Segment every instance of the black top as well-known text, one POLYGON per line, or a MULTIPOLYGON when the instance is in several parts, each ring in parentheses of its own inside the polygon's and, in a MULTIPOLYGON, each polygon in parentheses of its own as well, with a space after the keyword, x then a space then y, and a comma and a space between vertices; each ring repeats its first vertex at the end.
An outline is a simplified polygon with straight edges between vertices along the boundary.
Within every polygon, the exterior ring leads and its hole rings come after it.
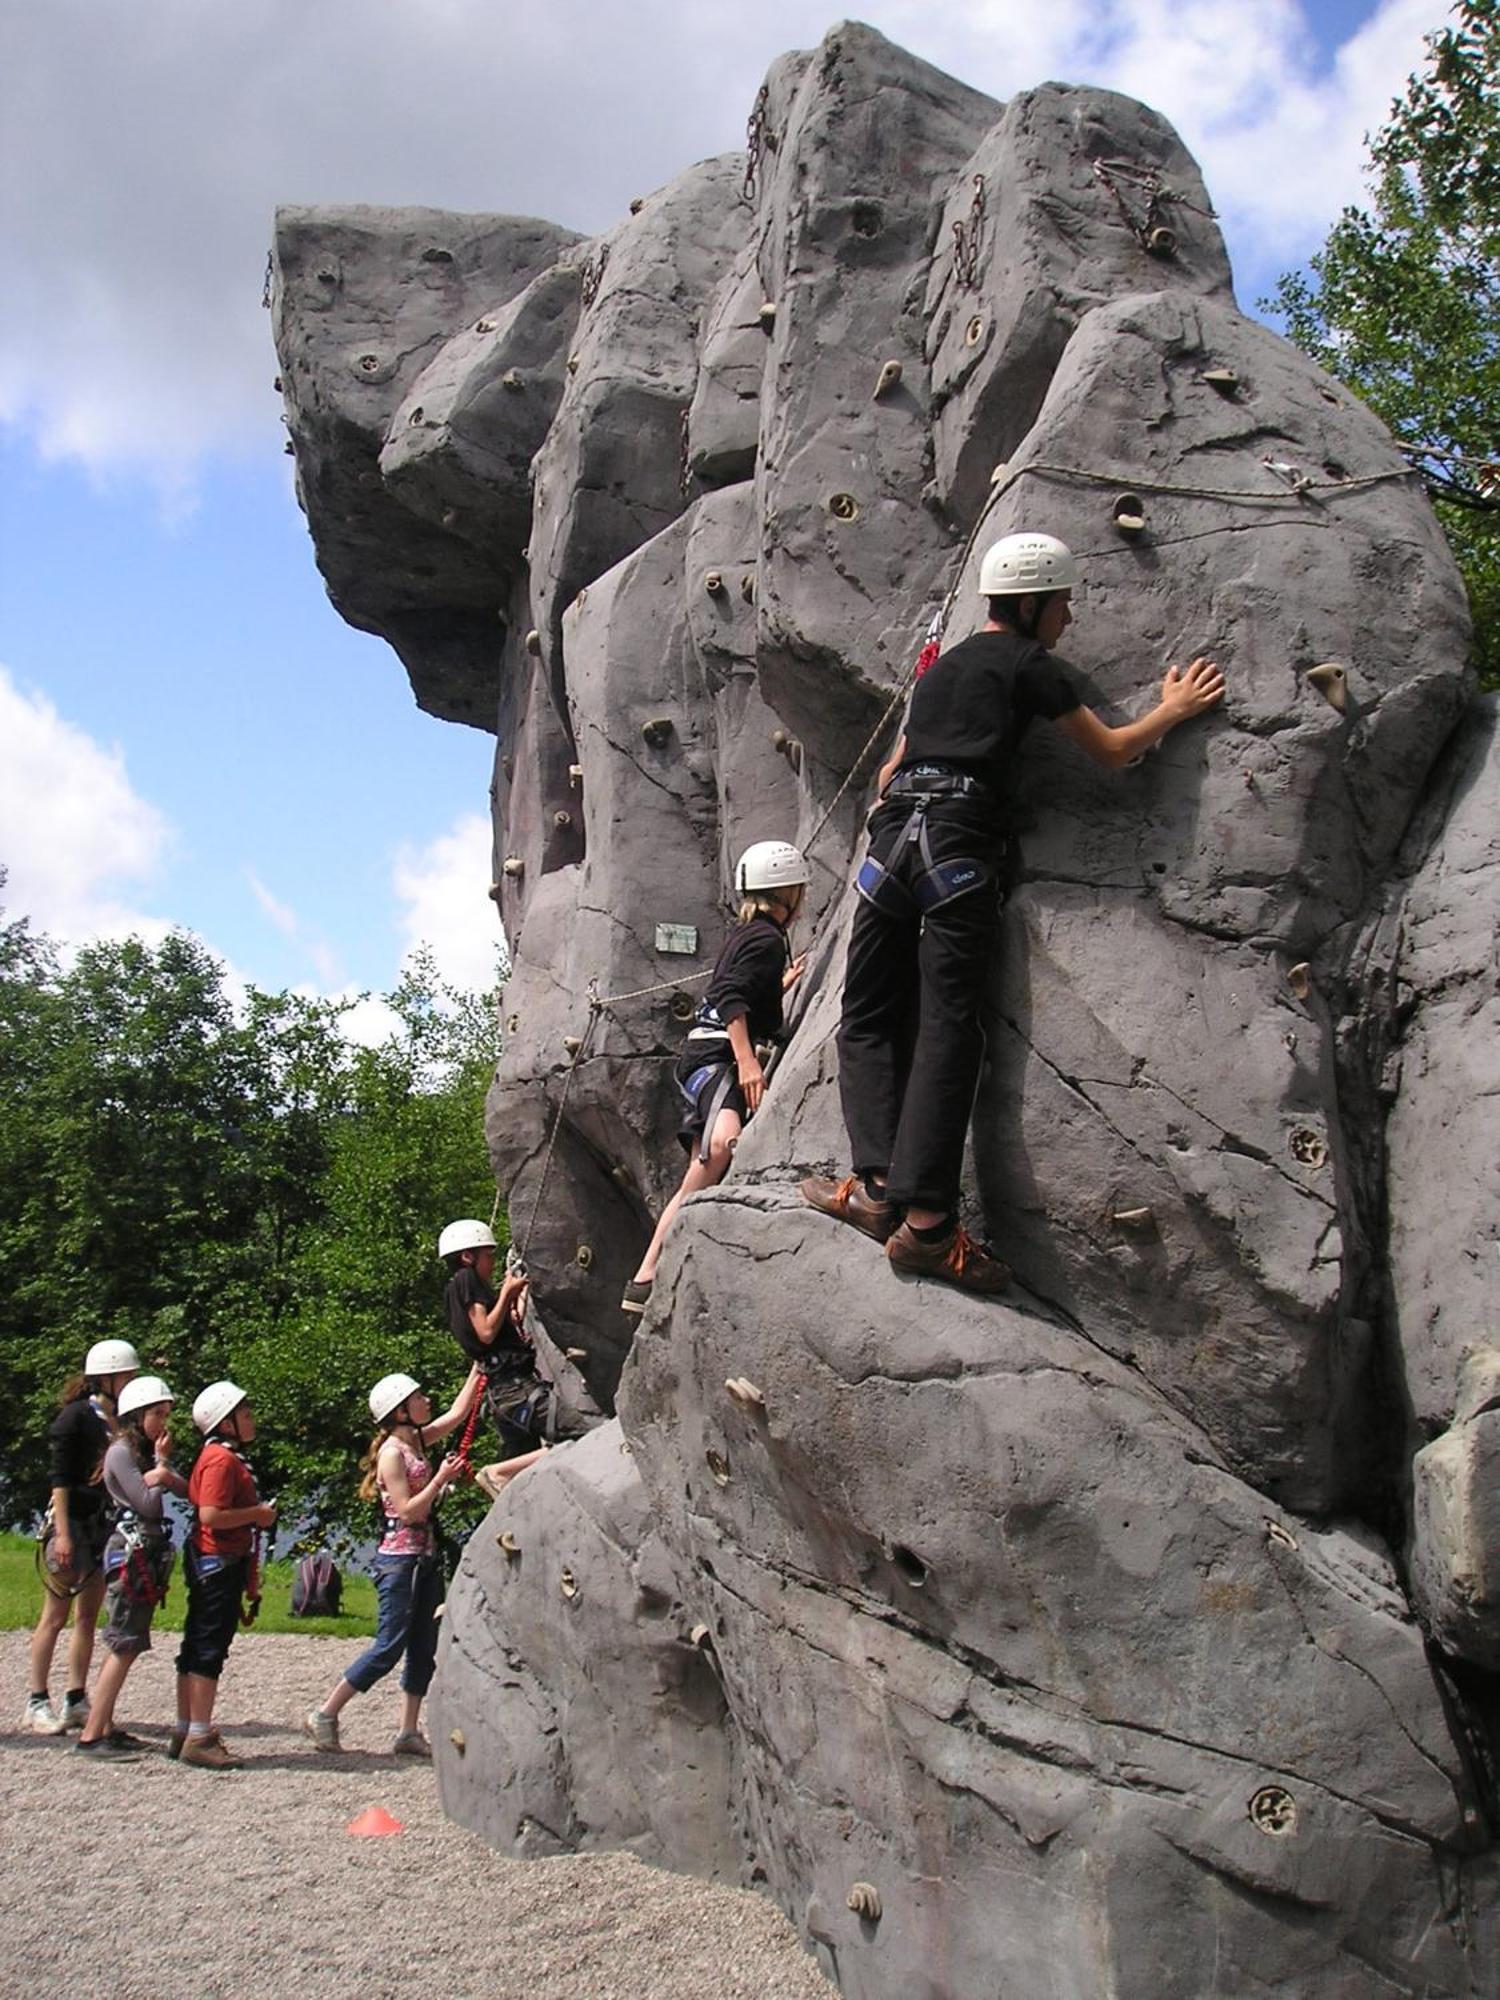
POLYGON ((498 1295, 471 1265, 461 1265, 448 1282, 445 1296, 450 1328, 467 1357, 480 1365, 487 1372, 513 1372, 520 1362, 529 1365, 531 1349, 519 1336, 509 1316, 497 1328, 493 1341, 486 1344, 475 1331, 470 1320, 470 1307, 478 1303, 488 1315, 493 1309, 498 1295))
POLYGON ((50 1426, 50 1487, 69 1489, 71 1505, 86 1509, 102 1507, 106 1498, 101 1471, 104 1453, 111 1439, 110 1426, 94 1407, 90 1398, 84 1394, 63 1406, 50 1426))
POLYGON ((774 1041, 783 1031, 783 976, 790 960, 785 929, 768 915, 758 915, 731 932, 721 950, 709 982, 699 1021, 726 1028, 736 1019, 745 1018, 752 1043, 774 1041))
POLYGON ((1081 699, 1070 670, 1036 642, 1012 633, 981 631, 943 654, 915 686, 906 723, 904 769, 926 761, 952 765, 1001 793, 1006 789, 1010 760, 1034 716, 1056 719, 1080 707, 1081 699))

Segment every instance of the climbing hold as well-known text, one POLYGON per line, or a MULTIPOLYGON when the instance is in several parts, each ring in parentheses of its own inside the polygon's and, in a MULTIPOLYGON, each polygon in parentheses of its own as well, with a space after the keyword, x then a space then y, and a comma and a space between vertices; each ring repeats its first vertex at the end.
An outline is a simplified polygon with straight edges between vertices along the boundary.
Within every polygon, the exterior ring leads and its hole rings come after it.
POLYGON ((696 1004, 690 994, 679 992, 673 995, 670 1005, 670 1011, 674 1019, 680 1022, 686 1022, 692 1019, 696 1012, 696 1004))
POLYGON ((1289 1143, 1291 1154, 1298 1162, 1316 1170, 1325 1165, 1328 1158, 1328 1149, 1325 1140, 1315 1131, 1309 1128, 1299 1128, 1292 1133, 1289 1143))
POLYGON ((1298 1814, 1295 1800, 1283 1787, 1273 1785, 1260 1788, 1250 1799, 1248 1809, 1251 1820, 1262 1833, 1275 1837, 1288 1837, 1296 1831, 1298 1814))
POLYGON ((418 426, 423 422, 424 416, 423 406, 415 406, 411 411, 408 418, 409 428, 418 426))
POLYGON ((1231 369, 1220 366, 1203 371, 1201 378, 1204 383, 1227 395, 1238 386, 1238 375, 1231 369))
POLYGON ((1340 405, 1341 400, 1335 391, 1326 386, 1320 386, 1318 392, 1321 398, 1327 403, 1336 407, 1340 405))
POLYGON ((563 1038, 563 1045, 565 1050, 570 1057, 576 1057, 582 1047, 582 1038, 576 1035, 568 1035, 563 1038))
POLYGON ((1304 1002, 1308 999, 1311 991, 1310 968, 1308 962, 1300 962, 1287 970, 1286 977, 1287 983, 1296 998, 1304 1002))
POLYGON ((283 447, 285 455, 295 455, 295 446, 290 439, 285 442, 283 447))
POLYGON ((455 1728, 450 1731, 450 1742, 460 1755, 464 1755, 466 1748, 466 1739, 462 1728, 455 1728))
POLYGON ((1119 1228, 1139 1232, 1145 1232, 1153 1229, 1155 1222, 1154 1213, 1148 1206, 1114 1211, 1111 1216, 1112 1223, 1119 1228))
POLYGON ((579 366, 579 358, 576 354, 568 355, 566 363, 567 371, 571 374, 576 374, 579 366))
POLYGON ((579 1587, 576 1577, 570 1568, 564 1567, 560 1574, 559 1581, 559 1587, 564 1598, 571 1601, 579 1595, 579 1587))
POLYGON ((317 272, 316 276, 319 283, 329 285, 338 283, 337 275, 333 270, 323 269, 317 272))
POLYGON ((380 365, 378 356, 372 353, 368 353, 360 356, 359 367, 362 372, 369 373, 376 371, 380 365))
POLYGON ((513 367, 504 372, 501 379, 502 386, 509 391, 518 391, 524 387, 523 379, 519 371, 513 367))
POLYGON ((445 248, 437 247, 430 247, 421 253, 421 259, 424 263, 435 264, 448 264, 454 261, 452 252, 445 248))
POLYGON ((692 1627, 689 1635, 690 1643, 696 1648, 703 1650, 710 1650, 712 1646, 712 1629, 707 1623, 700 1622, 692 1627))
POLYGON ((495 329, 493 322, 486 319, 480 319, 475 325, 475 332, 482 335, 493 333, 495 329))
POLYGON ((519 1032, 520 1018, 518 1013, 514 1012, 506 1017, 505 1026, 505 1033, 512 1034, 519 1032))
POLYGON ((283 379, 279 374, 274 378, 273 387, 276 393, 283 393, 283 379))
POLYGON ((582 1347, 570 1346, 564 1350, 565 1358, 576 1365, 588 1359, 588 1350, 582 1347))
POLYGON ((728 1484, 730 1476, 730 1469, 728 1460, 724 1455, 710 1447, 705 1454, 705 1459, 713 1479, 721 1487, 728 1484))
POLYGON ((1144 505, 1139 496, 1133 493, 1122 493, 1116 498, 1112 512, 1113 523, 1117 531, 1124 536, 1133 537, 1143 532, 1146 522, 1144 505))
POLYGON ((491 884, 487 892, 488 898, 497 904, 500 900, 502 893, 502 884, 497 882, 491 884))
POLYGON ((564 832, 570 829, 573 823, 572 813, 564 809, 558 809, 553 816, 553 823, 556 830, 564 832))
POLYGON ((750 1378, 727 1378, 725 1385, 726 1392, 742 1410, 765 1410, 765 1395, 750 1378))
POLYGON ((527 653, 534 656, 539 656, 541 652, 541 636, 539 630, 532 628, 525 636, 524 645, 527 653))
POLYGON ((992 487, 998 485, 1007 477, 1009 470, 1008 462, 1002 461, 996 464, 992 470, 989 483, 992 487))
POLYGON ((901 361, 891 358, 883 364, 877 376, 874 389, 874 398, 878 399, 886 394, 901 381, 903 372, 901 361))
POLYGON ((1267 1541, 1274 1545, 1294 1551, 1299 1547, 1296 1539, 1282 1523, 1267 1516, 1263 1523, 1267 1541))
POLYGON ((755 580, 753 572, 747 572, 741 579, 740 590, 742 598, 747 604, 753 604, 755 600, 755 580))
POLYGON ((636 197, 631 200, 629 204, 629 211, 632 215, 639 214, 644 206, 644 198, 636 197))
POLYGON ((570 785, 575 789, 581 788, 583 780, 583 767, 579 764, 571 764, 568 773, 570 785))
POLYGON ((705 575, 704 582, 705 590, 711 595, 718 595, 724 591, 724 580, 721 572, 717 570, 710 570, 705 575))
POLYGON ((520 1546, 514 1534, 507 1529, 496 1536, 496 1544, 508 1558, 515 1558, 521 1553, 520 1546))
POLYGON ((1308 669, 1305 677, 1309 683, 1315 686, 1326 701, 1339 712, 1345 712, 1348 704, 1347 676, 1345 668, 1338 663, 1327 662, 1308 669))
POLYGON ((775 303, 771 301, 766 301, 761 305, 758 315, 759 324, 763 332, 768 336, 774 331, 777 309, 775 303))
POLYGON ((669 718, 656 717, 642 725, 641 733, 645 742, 652 747, 662 748, 670 739, 673 732, 673 724, 669 718))
POLYGON ((577 1248, 575 1255, 576 1262, 579 1268, 586 1271, 592 1267, 594 1255, 591 1245, 581 1243, 577 1248))
POLYGON ((857 518, 860 510, 858 503, 854 496, 845 492, 839 492, 832 495, 828 502, 829 512, 836 518, 843 521, 852 521, 857 518))
POLYGON ((575 610, 581 609, 587 601, 587 587, 585 586, 578 591, 573 601, 571 608, 575 610))
POLYGON ((866 1882, 857 1882, 852 1885, 846 1900, 848 1909, 867 1921, 875 1922, 879 1920, 882 1913, 881 1899, 875 1886, 866 1882))
POLYGON ((965 328, 963 339, 966 346, 973 347, 977 346, 982 338, 984 329, 984 322, 982 316, 974 315, 968 321, 965 328))
POLYGON ((772 732, 771 740, 773 748, 786 759, 794 772, 799 773, 802 765, 803 747, 800 740, 780 728, 772 732))
POLYGON ((779 728, 771 733, 770 740, 773 748, 780 754, 784 754, 792 740, 788 732, 779 728))
POLYGON ((455 507, 444 510, 441 519, 442 525, 446 528, 451 528, 456 525, 459 518, 458 511, 455 507))
POLYGON ((518 856, 513 855, 507 857, 503 865, 503 873, 507 878, 518 880, 523 877, 525 869, 524 860, 518 856))
POLYGON ((1166 225, 1158 224, 1149 230, 1144 239, 1144 244, 1149 254, 1164 259, 1174 258, 1178 248, 1178 238, 1176 232, 1166 225))

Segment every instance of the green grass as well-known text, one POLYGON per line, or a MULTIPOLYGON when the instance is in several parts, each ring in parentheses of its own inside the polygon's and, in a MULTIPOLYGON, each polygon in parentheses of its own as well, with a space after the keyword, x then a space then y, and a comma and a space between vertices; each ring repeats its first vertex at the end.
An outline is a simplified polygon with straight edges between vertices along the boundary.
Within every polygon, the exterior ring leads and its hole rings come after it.
MULTIPOLYGON (((265 1574, 262 1607, 254 1630, 272 1633, 291 1632, 352 1638, 372 1636, 375 1629, 376 1604, 373 1580, 358 1568, 344 1568, 343 1612, 336 1618, 292 1618, 289 1607, 295 1565, 280 1561, 269 1566, 265 1574)), ((36 1622, 41 1602, 41 1588, 36 1569, 34 1539, 17 1533, 0 1534, 0 1630, 29 1629, 36 1622)), ((159 1631, 181 1631, 186 1605, 180 1550, 166 1604, 157 1610, 153 1628, 159 1631)))

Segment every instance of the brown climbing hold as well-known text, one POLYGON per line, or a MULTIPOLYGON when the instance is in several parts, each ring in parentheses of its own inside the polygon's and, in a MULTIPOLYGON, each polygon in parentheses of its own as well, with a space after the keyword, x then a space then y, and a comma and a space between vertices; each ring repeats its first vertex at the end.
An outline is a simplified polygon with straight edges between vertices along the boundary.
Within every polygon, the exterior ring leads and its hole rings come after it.
POLYGON ((1009 464, 1005 460, 996 464, 992 470, 989 483, 992 487, 1000 484, 1007 476, 1009 472, 1009 464))
POLYGON ((497 1545, 508 1558, 514 1558, 520 1554, 520 1546, 513 1533, 507 1530, 498 1534, 496 1538, 497 1545))
POLYGON ((274 378, 273 387, 276 393, 283 393, 283 379, 279 374, 274 378))
POLYGON ((727 1378, 725 1385, 726 1392, 742 1410, 765 1410, 765 1396, 759 1387, 748 1378, 727 1378))
POLYGON ((1282 1523, 1267 1516, 1263 1524, 1268 1543, 1294 1551, 1299 1547, 1296 1539, 1282 1523))
POLYGON ((1311 989, 1310 968, 1308 962, 1300 962, 1287 970, 1286 977, 1287 983, 1296 998, 1305 1002, 1309 997, 1311 989))
POLYGON ((890 391, 901 381, 903 372, 901 361, 891 358, 883 364, 877 376, 874 389, 874 398, 879 399, 890 391))
POLYGON ((828 502, 829 512, 837 519, 848 522, 857 518, 859 514, 859 505, 854 496, 846 492, 839 492, 832 495, 828 502))
POLYGON ((579 358, 576 354, 568 355, 566 363, 567 371, 571 374, 576 374, 579 367, 579 358))
POLYGON ((563 1038, 563 1046, 567 1054, 571 1057, 576 1057, 582 1047, 582 1038, 575 1035, 568 1035, 563 1038))
POLYGON ((513 367, 504 372, 501 379, 502 386, 509 391, 518 391, 524 386, 522 377, 519 371, 513 367))
POLYGON ((559 1582, 559 1587, 563 1596, 570 1601, 576 1598, 579 1593, 579 1586, 576 1577, 569 1567, 564 1567, 560 1573, 559 1582))
POLYGON ((442 526, 450 529, 455 526, 459 518, 458 510, 454 508, 447 508, 443 513, 441 518, 442 526))
POLYGON ((780 754, 784 754, 792 740, 788 732, 779 728, 771 732, 770 740, 773 748, 780 754))
POLYGON ((576 1248, 575 1259, 579 1268, 586 1271, 591 1268, 594 1256, 592 1247, 587 1244, 581 1244, 576 1248))
POLYGON ((1238 386, 1238 375, 1231 369, 1220 366, 1203 371, 1201 378, 1204 383, 1227 395, 1238 386))
POLYGON ((763 332, 768 336, 774 331, 777 309, 775 303, 771 301, 766 301, 761 305, 758 315, 759 324, 763 332))
POLYGON ((1116 498, 1112 512, 1113 524, 1118 532, 1127 537, 1133 537, 1143 532, 1146 525, 1145 508, 1139 496, 1133 493, 1122 493, 1116 498))
POLYGON ((1346 711, 1348 703, 1347 675, 1344 666, 1334 662, 1327 662, 1308 669, 1305 677, 1319 692, 1328 703, 1341 713, 1346 711))
POLYGON ((564 1349, 565 1358, 576 1365, 588 1359, 588 1349, 577 1346, 571 1346, 564 1349))
POLYGON ((1290 1793, 1280 1786, 1264 1786, 1254 1794, 1248 1804, 1249 1817, 1261 1832, 1269 1836, 1284 1838, 1296 1833, 1298 1815, 1296 1804, 1290 1793))
POLYGON ((967 322, 963 338, 965 346, 972 347, 978 346, 983 336, 984 324, 982 316, 974 315, 967 322))
POLYGON ((629 212, 633 215, 639 214, 642 210, 644 206, 644 198, 636 197, 631 200, 629 204, 629 212))
POLYGON ((1176 232, 1166 225, 1157 225, 1150 229, 1145 238, 1145 246, 1150 255, 1165 259, 1176 257, 1178 241, 1176 232))
POLYGON ((673 732, 673 724, 669 718, 656 717, 643 724, 641 732, 644 741, 652 747, 662 748, 670 739, 673 732))
POLYGON ((539 656, 541 652, 541 636, 539 630, 533 628, 526 633, 524 644, 527 653, 534 656, 539 656))
POLYGON ((570 785, 576 789, 581 788, 583 780, 583 767, 579 764, 571 764, 568 772, 570 785))
POLYGON ((505 1033, 514 1035, 519 1032, 520 1024, 520 1018, 518 1013, 513 1012, 505 1018, 505 1033))
POLYGON ((719 1486, 726 1486, 730 1478, 730 1469, 728 1459, 715 1449, 709 1448, 705 1453, 705 1459, 712 1477, 719 1486))
POLYGON ((553 821, 555 829, 561 832, 569 831, 573 824, 572 813, 564 809, 560 809, 554 812, 553 821))
POLYGON ((461 1756, 466 1752, 466 1739, 462 1728, 455 1728, 450 1731, 449 1741, 461 1756))
POLYGON ((409 428, 418 426, 424 421, 424 410, 422 406, 415 406, 411 411, 408 418, 409 428))
POLYGON ((691 1020, 696 1012, 696 1004, 689 994, 680 992, 673 995, 670 1005, 670 1011, 674 1019, 684 1023, 691 1020))
POLYGON ((1289 1143, 1291 1154, 1298 1162, 1314 1170, 1319 1169, 1327 1163, 1328 1149, 1325 1140, 1314 1130, 1305 1127, 1296 1129, 1292 1134, 1289 1143))
POLYGON ((283 447, 285 455, 295 455, 295 446, 291 440, 287 440, 283 447))
POLYGON ((689 1635, 690 1643, 696 1648, 703 1650, 711 1650, 712 1642, 712 1629, 707 1623, 700 1622, 692 1627, 689 1635))
POLYGON ((848 1909, 862 1918, 872 1922, 878 1921, 882 1913, 881 1899, 875 1886, 866 1882, 857 1882, 852 1885, 846 1900, 848 1909))
POLYGON ((1149 1206, 1114 1211, 1111 1216, 1112 1223, 1119 1228, 1140 1233, 1150 1231, 1155 1225, 1154 1213, 1149 1206))
POLYGON ((499 902, 502 894, 502 884, 497 882, 491 884, 487 892, 489 899, 497 903, 499 902))
POLYGON ((503 875, 510 879, 517 880, 523 877, 525 869, 524 859, 513 855, 507 857, 503 865, 503 875))
POLYGON ((486 319, 481 319, 476 323, 475 332, 482 335, 490 334, 495 330, 493 322, 486 319))
POLYGON ((711 595, 717 595, 722 593, 724 589, 724 580, 721 572, 717 570, 710 570, 705 574, 704 583, 705 590, 711 595))

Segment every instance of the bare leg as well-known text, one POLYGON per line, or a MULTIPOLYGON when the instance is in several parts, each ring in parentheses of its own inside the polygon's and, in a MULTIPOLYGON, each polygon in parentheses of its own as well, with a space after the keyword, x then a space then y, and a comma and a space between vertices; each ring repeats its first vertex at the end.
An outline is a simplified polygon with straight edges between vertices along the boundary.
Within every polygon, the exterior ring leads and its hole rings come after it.
POLYGON ((419 1733, 420 1712, 423 1696, 416 1694, 402 1693, 402 1701, 400 1730, 402 1734, 411 1735, 419 1733))
POLYGON ((37 1693, 47 1689, 54 1653, 58 1638, 67 1622, 72 1602, 66 1595, 59 1596, 45 1589, 42 1611, 30 1643, 29 1690, 37 1693))
POLYGON ((102 1568, 95 1572, 76 1596, 74 1622, 68 1653, 69 1688, 81 1688, 85 1686, 93 1652, 98 1615, 105 1595, 105 1579, 102 1568))
POLYGON ((699 1159, 696 1150, 678 1190, 664 1210, 635 1276, 635 1282, 645 1284, 653 1283, 664 1243, 683 1202, 692 1194, 722 1181, 732 1161, 734 1149, 742 1129, 742 1123, 735 1111, 720 1111, 713 1130, 707 1163, 699 1159))
POLYGON ((321 1713, 335 1718, 355 1696, 358 1691, 345 1679, 341 1679, 332 1692, 323 1703, 321 1713))
POLYGON ((211 1725, 218 1688, 217 1680, 198 1674, 189 1674, 180 1678, 186 1683, 187 1713, 191 1722, 203 1725, 211 1725))
POLYGON ((88 1720, 80 1736, 80 1741, 91 1743, 109 1736, 113 1729, 116 1702, 134 1658, 134 1654, 123 1654, 110 1651, 106 1656, 96 1681, 88 1720))

